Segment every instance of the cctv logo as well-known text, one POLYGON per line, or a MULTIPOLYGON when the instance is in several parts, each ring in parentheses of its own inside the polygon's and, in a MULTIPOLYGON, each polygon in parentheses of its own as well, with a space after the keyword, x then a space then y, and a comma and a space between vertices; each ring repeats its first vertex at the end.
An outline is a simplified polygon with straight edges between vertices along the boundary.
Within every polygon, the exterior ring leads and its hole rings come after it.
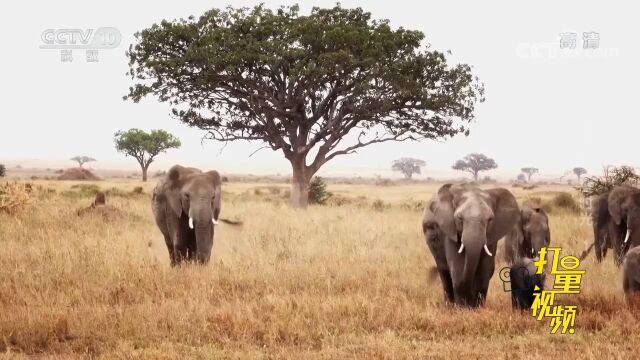
POLYGON ((102 27, 95 29, 48 29, 44 30, 41 36, 43 44, 39 45, 41 49, 111 49, 117 47, 121 41, 121 35, 118 29, 111 27, 102 27))

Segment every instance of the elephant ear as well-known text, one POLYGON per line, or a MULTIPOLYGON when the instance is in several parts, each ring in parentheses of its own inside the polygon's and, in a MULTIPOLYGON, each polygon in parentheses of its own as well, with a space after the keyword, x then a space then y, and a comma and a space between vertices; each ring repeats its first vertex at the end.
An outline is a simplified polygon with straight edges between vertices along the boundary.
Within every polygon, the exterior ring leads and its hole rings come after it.
POLYGON ((180 190, 184 183, 184 181, 188 174, 192 172, 191 170, 182 166, 178 165, 174 165, 168 172, 165 182, 167 187, 165 189, 167 201, 170 207, 176 216, 180 217, 182 212, 182 207, 180 190))
POLYGON ((518 222, 521 214, 515 197, 507 189, 501 188, 495 188, 486 190, 490 197, 493 203, 494 219, 490 230, 487 235, 488 241, 494 243, 496 242, 506 235, 518 222))
POLYGON ((222 181, 221 183, 221 178, 218 172, 214 170, 204 173, 210 177, 214 185, 214 189, 213 212, 213 218, 217 221, 219 217, 221 210, 221 187, 222 181))
POLYGON ((433 217, 443 234, 452 241, 457 241, 457 232, 454 221, 455 197, 455 187, 451 184, 444 184, 438 191, 433 202, 433 204, 430 209, 433 214, 433 217))
POLYGON ((633 202, 632 198, 635 193, 637 193, 637 189, 632 188, 625 186, 618 186, 613 189, 610 193, 608 199, 608 209, 612 219, 616 225, 620 225, 625 212, 629 209, 633 202))

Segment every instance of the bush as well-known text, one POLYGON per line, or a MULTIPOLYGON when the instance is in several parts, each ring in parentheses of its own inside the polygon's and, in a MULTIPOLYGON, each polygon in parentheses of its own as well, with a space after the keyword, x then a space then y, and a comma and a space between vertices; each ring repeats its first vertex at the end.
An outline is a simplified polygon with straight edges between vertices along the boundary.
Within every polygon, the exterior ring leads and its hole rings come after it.
POLYGON ((16 213, 25 207, 31 202, 31 198, 30 194, 32 191, 31 185, 21 184, 15 182, 11 183, 0 184, 0 212, 4 212, 10 214, 14 214, 16 213))
POLYGON ((387 206, 383 200, 377 199, 372 204, 373 211, 374 210, 380 212, 384 211, 387 207, 387 206))
POLYGON ((5 177, 6 175, 6 169, 5 165, 1 164, 0 165, 0 177, 5 177))
POLYGON ((75 184, 70 187, 71 189, 76 190, 80 195, 85 196, 93 197, 94 196, 99 192, 100 192, 100 188, 98 185, 94 184, 75 184))
POLYGON ((561 192, 552 197, 551 204, 555 207, 565 209, 574 212, 580 212, 580 207, 578 203, 571 194, 565 192, 561 192))
POLYGON ((308 201, 312 204, 317 204, 324 205, 326 202, 332 195, 331 193, 327 191, 326 187, 327 185, 321 177, 314 177, 311 182, 309 188, 308 201))
POLYGON ((140 186, 136 186, 132 191, 132 193, 137 195, 139 194, 143 194, 144 192, 143 187, 140 186))

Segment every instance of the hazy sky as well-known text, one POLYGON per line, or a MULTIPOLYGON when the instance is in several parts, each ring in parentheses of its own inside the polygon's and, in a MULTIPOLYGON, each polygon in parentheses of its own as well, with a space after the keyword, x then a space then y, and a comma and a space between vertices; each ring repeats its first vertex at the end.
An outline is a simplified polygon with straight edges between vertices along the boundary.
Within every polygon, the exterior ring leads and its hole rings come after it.
MULTIPOLYGON (((341 1, 344 7, 361 6, 378 18, 388 18, 392 25, 423 31, 433 49, 453 51, 449 61, 469 63, 486 86, 486 102, 479 105, 469 137, 460 136, 446 142, 392 143, 374 145, 328 163, 319 173, 326 175, 390 175, 390 162, 397 157, 410 156, 424 159, 428 163, 424 176, 448 176, 456 173, 449 169, 454 161, 471 152, 482 152, 495 159, 500 167, 488 175, 512 178, 522 166, 537 166, 544 177, 558 177, 575 165, 598 173, 604 164, 637 164, 636 142, 638 133, 636 106, 640 78, 637 11, 632 2, 543 1, 532 2, 498 1, 489 2, 469 1, 396 1, 341 1), (599 32, 599 50, 583 49, 582 32, 599 32), (577 33, 576 50, 560 50, 560 33, 577 33)), ((175 163, 238 173, 290 173, 289 165, 280 153, 263 150, 249 158, 249 154, 260 147, 259 143, 236 142, 226 144, 209 141, 201 145, 202 131, 184 126, 169 115, 169 106, 150 98, 138 104, 122 100, 132 82, 125 74, 128 69, 125 51, 133 41, 133 33, 161 20, 198 15, 213 7, 257 5, 254 1, 197 1, 169 2, 147 1, 111 1, 99 3, 83 1, 4 1, 0 3, 1 27, 3 37, 1 91, 0 161, 25 166, 47 163, 57 166, 73 165, 65 159, 78 154, 89 155, 99 159, 94 168, 136 168, 135 160, 114 152, 113 133, 120 129, 136 127, 144 129, 163 128, 177 135, 183 141, 183 147, 161 156, 152 170, 163 169, 175 163), (42 31, 51 28, 95 29, 101 27, 116 27, 123 36, 118 48, 100 50, 98 63, 86 63, 85 50, 74 50, 72 63, 62 63, 60 50, 40 49, 42 31)), ((304 14, 313 6, 331 7, 335 1, 298 1, 304 14)), ((264 1, 270 8, 295 1, 264 1)))

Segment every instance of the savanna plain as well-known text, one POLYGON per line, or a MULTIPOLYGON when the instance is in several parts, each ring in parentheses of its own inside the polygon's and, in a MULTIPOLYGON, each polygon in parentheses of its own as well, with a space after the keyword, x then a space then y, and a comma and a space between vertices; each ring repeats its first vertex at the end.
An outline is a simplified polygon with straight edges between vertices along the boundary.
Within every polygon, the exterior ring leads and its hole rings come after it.
MULTIPOLYGON (((580 295, 564 295, 563 302, 578 305, 574 335, 551 335, 548 320, 538 322, 529 314, 512 310, 509 292, 505 292, 497 271, 492 279, 486 306, 476 311, 445 306, 439 279, 428 276, 434 263, 421 234, 421 220, 424 203, 440 186, 434 183, 354 184, 328 183, 328 190, 334 194, 328 205, 312 206, 303 211, 291 209, 287 204, 285 183, 261 183, 229 182, 224 184, 222 217, 243 221, 242 226, 217 225, 212 260, 207 266, 170 267, 165 243, 154 222, 150 206, 150 195, 156 179, 144 184, 127 178, 93 182, 34 181, 29 206, 12 214, 0 214, 0 358, 180 359, 245 358, 332 359, 358 358, 485 359, 636 359, 640 348, 640 312, 629 308, 622 294, 621 271, 614 266, 610 255, 599 265, 591 254, 580 265, 586 271, 580 295), (107 192, 107 209, 77 213, 92 202, 96 186, 107 192)), ((550 185, 527 190, 506 185, 522 202, 537 201, 549 203, 552 245, 563 247, 563 254, 580 254, 593 239, 590 223, 582 211, 554 206, 551 201, 558 192, 568 192, 578 199, 578 195, 570 186, 550 185)), ((499 246, 497 270, 504 266, 499 246)))

